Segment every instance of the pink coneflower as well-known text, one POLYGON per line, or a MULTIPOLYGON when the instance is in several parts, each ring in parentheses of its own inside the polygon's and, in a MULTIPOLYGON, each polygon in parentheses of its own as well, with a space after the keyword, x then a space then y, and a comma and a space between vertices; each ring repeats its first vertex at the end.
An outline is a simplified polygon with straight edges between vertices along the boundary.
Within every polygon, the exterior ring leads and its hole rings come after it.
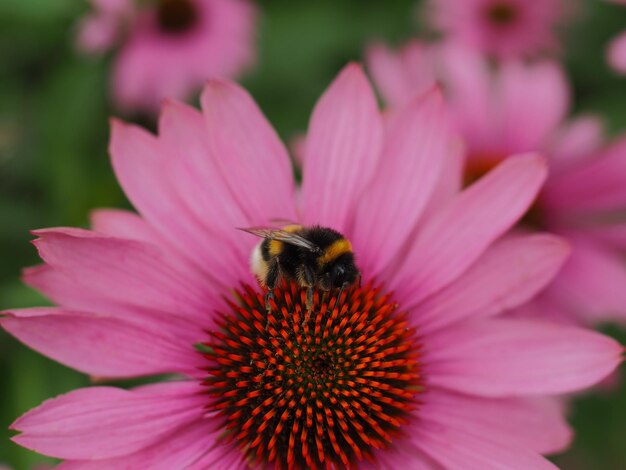
POLYGON ((203 113, 173 101, 164 105, 157 137, 131 125, 114 121, 110 149, 119 181, 140 214, 107 209, 94 214, 92 231, 69 228, 40 230, 35 244, 46 264, 26 271, 25 279, 61 306, 7 311, 1 326, 29 346, 69 366, 97 377, 123 378, 173 373, 180 379, 128 390, 100 386, 81 389, 48 401, 15 421, 15 442, 41 453, 67 460, 60 468, 321 468, 363 467, 368 468, 555 468, 541 456, 567 446, 571 434, 552 395, 573 391, 593 384, 611 372, 621 360, 622 348, 610 338, 582 329, 526 319, 501 318, 502 310, 521 304, 548 283, 569 252, 566 244, 554 235, 540 234, 497 239, 528 209, 547 173, 543 159, 533 153, 508 159, 469 188, 459 193, 458 152, 451 139, 440 93, 436 89, 412 101, 385 130, 372 89, 358 66, 348 65, 322 97, 313 112, 306 142, 302 186, 298 198, 286 150, 249 95, 232 82, 210 81, 201 98, 203 113), (306 290, 287 283, 275 289, 270 311, 249 272, 248 259, 257 239, 234 228, 265 224, 277 218, 333 227, 351 239, 364 282, 339 292, 315 292, 312 311, 306 312, 306 290))
MULTIPOLYGON (((531 305, 534 312, 571 321, 599 322, 605 320, 623 321, 626 315, 626 272, 621 257, 626 244, 626 222, 618 216, 626 207, 626 145, 623 139, 609 145, 602 144, 602 125, 594 116, 583 116, 566 123, 569 104, 569 87, 562 70, 553 62, 526 64, 516 61, 503 61, 495 70, 485 59, 470 51, 456 47, 426 48, 422 45, 410 45, 412 49, 425 48, 433 59, 426 63, 423 55, 419 62, 428 78, 434 75, 445 85, 454 119, 467 147, 465 173, 465 182, 471 182, 499 163, 520 152, 539 151, 548 158, 550 175, 533 206, 524 219, 523 228, 541 228, 563 236, 574 246, 572 255, 552 284, 535 300, 541 307, 531 305)), ((425 85, 416 72, 413 56, 401 53, 395 54, 381 45, 370 56, 371 68, 382 91, 396 107, 411 99, 410 87, 393 85, 413 81, 418 91, 425 85), (393 69, 387 68, 384 75, 379 72, 382 63, 398 65, 393 69), (395 82, 388 77, 399 75, 395 82)))
POLYGON ((430 0, 433 23, 451 39, 488 54, 502 58, 534 55, 543 51, 557 49, 558 42, 555 35, 555 28, 562 19, 564 12, 563 0, 430 0))
POLYGON ((205 80, 212 77, 233 78, 249 66, 254 57, 255 10, 247 0, 154 0, 150 2, 134 2, 130 0, 92 0, 94 12, 84 19, 79 30, 78 45, 87 52, 101 52, 118 44, 119 50, 115 59, 111 85, 112 93, 117 105, 125 109, 145 111, 157 110, 163 98, 185 99, 195 90, 201 87, 205 80))

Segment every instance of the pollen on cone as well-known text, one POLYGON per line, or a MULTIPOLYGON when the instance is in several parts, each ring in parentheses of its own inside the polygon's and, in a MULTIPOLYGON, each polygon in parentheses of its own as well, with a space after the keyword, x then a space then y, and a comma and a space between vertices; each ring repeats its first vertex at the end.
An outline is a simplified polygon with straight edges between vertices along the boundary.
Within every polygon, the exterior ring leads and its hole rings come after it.
POLYGON ((224 419, 225 440, 240 448, 250 462, 257 464, 273 462, 277 468, 327 468, 331 466, 350 467, 364 458, 373 459, 373 450, 391 446, 416 405, 416 396, 421 389, 419 347, 414 331, 389 297, 370 285, 333 293, 315 292, 312 310, 306 311, 306 291, 291 283, 275 289, 270 312, 266 310, 264 296, 246 285, 238 295, 238 304, 231 303, 231 312, 221 314, 221 330, 210 332, 212 338, 204 344, 203 353, 209 362, 207 380, 209 399, 207 409, 218 413, 224 419))

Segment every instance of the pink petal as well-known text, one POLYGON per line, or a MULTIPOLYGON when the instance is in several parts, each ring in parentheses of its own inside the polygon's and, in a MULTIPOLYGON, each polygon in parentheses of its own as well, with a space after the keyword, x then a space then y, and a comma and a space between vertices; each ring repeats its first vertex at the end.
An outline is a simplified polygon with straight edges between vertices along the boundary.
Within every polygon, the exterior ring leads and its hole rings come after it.
POLYGON ((105 377, 130 377, 179 372, 196 375, 197 368, 203 365, 202 357, 194 352, 192 343, 185 343, 162 326, 146 324, 141 327, 119 319, 63 309, 43 307, 2 312, 6 316, 0 319, 0 326, 29 347, 67 366, 91 375, 105 377))
POLYGON ((435 389, 423 396, 423 404, 419 410, 420 418, 440 423, 449 428, 459 431, 470 429, 472 433, 485 439, 506 446, 530 449, 541 454, 553 453, 563 450, 571 443, 572 431, 564 418, 561 404, 553 399, 543 398, 480 398, 439 389, 435 389))
POLYGON ((577 228, 575 232, 578 238, 583 238, 596 243, 600 246, 603 245, 609 248, 620 250, 626 250, 626 222, 603 225, 597 225, 586 227, 577 228))
POLYGON ((617 72, 621 74, 626 74, 626 32, 623 32, 611 41, 607 49, 607 59, 612 68, 617 72))
POLYGON ((353 208, 376 171, 382 143, 383 126, 374 94, 361 68, 355 64, 347 65, 320 99, 312 115, 306 140, 306 152, 303 165, 302 206, 303 215, 307 224, 320 224, 344 231, 349 224, 353 208))
POLYGON ((372 183, 360 199, 356 212, 354 229, 350 232, 350 238, 355 247, 361 270, 374 276, 405 244, 418 222, 436 184, 447 157, 450 133, 440 90, 434 89, 425 96, 415 99, 398 117, 388 134, 383 152, 383 162, 372 183))
POLYGON ((224 448, 217 443, 220 434, 215 432, 213 424, 208 420, 199 420, 188 425, 181 427, 152 445, 132 454, 110 459, 86 461, 67 461, 56 467, 60 470, 86 470, 129 469, 148 468, 154 470, 186 469, 197 468, 221 470, 230 469, 235 470, 239 468, 243 470, 245 466, 223 466, 215 465, 216 460, 226 451, 233 453, 232 449, 224 448), (200 461, 206 461, 205 466, 197 466, 200 461))
POLYGON ((501 69, 499 77, 500 102, 498 120, 501 125, 502 134, 500 138, 507 142, 507 150, 514 152, 525 152, 537 150, 558 127, 566 115, 569 105, 569 88, 563 72, 556 63, 548 62, 534 64, 530 66, 520 62, 505 62, 501 69), (529 93, 529 83, 532 88, 529 93))
POLYGON ((416 40, 407 44, 398 52, 391 51, 386 45, 379 43, 371 45, 366 52, 366 58, 367 66, 376 85, 380 90, 388 105, 392 107, 403 106, 416 96, 427 91, 436 81, 434 74, 434 60, 431 48, 416 40))
POLYGON ((624 183, 626 176, 626 137, 622 137, 602 153, 592 160, 586 161, 567 172, 554 178, 546 188, 544 199, 550 210, 555 211, 568 211, 574 214, 587 211, 612 211, 623 210, 626 206, 626 187, 624 183))
POLYGON ((211 233, 206 227, 207 221, 196 216, 191 208, 182 199, 179 192, 186 182, 172 177, 178 175, 175 168, 180 154, 170 152, 152 136, 140 128, 113 121, 110 148, 114 170, 127 196, 142 215, 171 246, 177 252, 183 254, 188 261, 196 264, 198 268, 204 270, 205 277, 213 278, 216 284, 226 283, 230 288, 242 269, 235 270, 231 261, 233 246, 223 244, 219 239, 210 239, 211 233), (217 265, 223 273, 219 277, 211 267, 217 265))
POLYGON ((97 292, 102 298, 142 308, 146 308, 193 320, 206 327, 207 313, 219 303, 219 291, 200 276, 195 278, 172 267, 157 247, 139 241, 100 236, 92 232, 67 229, 49 229, 34 232, 41 237, 34 242, 38 249, 41 257, 50 265, 72 279, 78 288, 85 286, 93 292, 97 292))
POLYGON ((173 382, 168 385, 174 393, 148 394, 137 391, 128 391, 110 387, 93 387, 80 389, 47 401, 25 414, 13 423, 12 428, 22 433, 12 439, 24 447, 49 456, 66 459, 103 459, 131 454, 158 442, 174 430, 184 425, 190 425, 201 418, 206 400, 201 388, 196 383, 173 382))
POLYGON ((109 293, 99 293, 89 286, 77 284, 73 278, 47 265, 42 265, 25 269, 22 280, 28 285, 39 290, 55 303, 60 305, 69 310, 101 314, 105 312, 107 316, 130 322, 140 326, 149 325, 161 328, 165 327, 181 341, 187 344, 194 344, 206 336, 201 329, 207 327, 207 322, 202 323, 199 327, 190 316, 177 316, 161 311, 140 306, 134 306, 122 301, 112 299, 109 293))
POLYGON ((443 81, 447 94, 461 133, 471 148, 484 148, 493 145, 493 131, 496 127, 497 123, 492 103, 493 87, 490 68, 483 56, 457 43, 448 41, 441 50, 442 72, 443 81))
POLYGON ((463 183, 463 172, 465 164, 465 154, 466 150, 460 139, 454 139, 451 143, 443 163, 443 168, 431 195, 430 200, 424 210, 423 219, 424 223, 433 216, 439 213, 440 210, 451 202, 461 191, 463 183))
POLYGON ((100 209, 92 211, 90 218, 92 229, 103 234, 117 237, 150 242, 156 244, 160 244, 158 236, 149 224, 142 218, 138 215, 129 211, 117 209, 100 209))
POLYGON ((405 468, 409 468, 412 470, 442 470, 441 465, 417 448, 407 439, 402 439, 391 449, 382 449, 374 452, 375 458, 375 462, 366 462, 368 461, 359 462, 359 469, 372 470, 395 470, 405 468))
POLYGON ((468 423, 467 429, 458 430, 447 426, 443 423, 426 421, 411 433, 412 443, 446 469, 470 469, 474 470, 487 469, 512 470, 557 470, 556 466, 536 453, 518 445, 503 445, 476 435, 471 432, 471 423, 468 423))
POLYGON ((233 197, 248 217, 251 225, 266 224, 272 219, 294 220, 296 216, 294 204, 294 181, 289 157, 286 149, 271 126, 254 101, 244 89, 234 83, 214 80, 208 83, 203 92, 201 99, 202 107, 207 126, 211 150, 221 177, 227 182, 233 197))
POLYGON ((82 19, 79 25, 77 39, 77 43, 78 49, 85 53, 98 54, 102 53, 114 45, 119 32, 120 20, 109 14, 92 14, 82 19))
POLYGON ((428 364, 428 381, 433 385, 468 393, 491 397, 532 394, 553 394, 571 392, 593 385, 609 374, 620 364, 623 348, 611 338, 592 331, 545 322, 517 319, 489 319, 466 323, 428 337, 424 361, 428 364))
POLYGON ((454 322, 465 319, 492 316, 519 305, 529 300, 547 285, 554 277, 563 264, 570 251, 569 246, 563 239, 549 235, 538 234, 526 236, 510 236, 496 243, 490 248, 464 273, 452 283, 417 306, 412 316, 422 334, 443 328, 454 322))
POLYGON ((577 164, 594 155, 597 149, 602 145, 604 128, 603 123, 600 117, 592 115, 583 115, 571 121, 561 128, 558 133, 552 137, 549 147, 551 174, 559 173, 572 166, 577 164))
POLYGON ((389 272, 385 279, 391 279, 390 289, 396 292, 400 300, 411 305, 448 284, 467 269, 493 241, 509 228, 526 210, 532 202, 546 176, 546 163, 539 155, 531 154, 509 158, 482 179, 464 191, 430 220, 421 230, 410 248, 401 255, 402 265, 389 272))
POLYGON ((245 279, 251 251, 258 240, 234 228, 239 227, 246 227, 268 222, 258 218, 258 214, 247 215, 246 200, 240 200, 239 188, 229 186, 229 182, 223 175, 224 171, 220 168, 224 155, 212 151, 206 121, 202 113, 186 105, 169 100, 163 107, 159 121, 160 141, 170 154, 176 156, 171 169, 170 178, 175 179, 178 195, 201 226, 205 242, 214 243, 221 251, 220 255, 207 258, 205 265, 213 272, 219 272, 223 282, 229 287, 245 279))
POLYGON ((618 319, 626 322, 626 267, 621 256, 617 253, 603 247, 576 237, 572 236, 573 248, 572 255, 551 287, 551 293, 557 294, 568 307, 583 318, 596 323, 601 321, 618 319))

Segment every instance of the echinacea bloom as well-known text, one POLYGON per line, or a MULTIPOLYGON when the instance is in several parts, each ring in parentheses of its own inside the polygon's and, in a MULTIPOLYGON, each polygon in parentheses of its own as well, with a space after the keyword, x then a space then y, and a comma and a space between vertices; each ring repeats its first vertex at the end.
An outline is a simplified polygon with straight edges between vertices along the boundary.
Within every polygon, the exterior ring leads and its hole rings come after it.
POLYGON ((106 386, 86 387, 52 399, 19 418, 12 427, 21 433, 12 438, 20 445, 64 460, 61 469, 137 468, 192 469, 365 467, 370 468, 555 468, 540 455, 564 449, 571 434, 552 395, 574 391, 593 384, 611 372, 621 360, 622 348, 613 340, 595 332, 528 319, 501 318, 502 311, 525 301, 548 283, 569 252, 565 242, 547 233, 498 238, 526 211, 547 174, 543 158, 532 153, 509 159, 469 188, 459 192, 458 147, 453 144, 440 92, 436 89, 410 102, 390 127, 384 128, 372 89, 359 66, 349 64, 321 98, 312 115, 304 151, 303 182, 298 197, 286 149, 249 95, 234 83, 210 80, 201 98, 202 112, 176 102, 165 103, 157 137, 135 126, 113 121, 110 151, 117 177, 139 214, 117 210, 95 211, 92 230, 60 228, 37 231, 35 244, 45 264, 25 271, 26 282, 45 293, 60 306, 7 311, 0 324, 10 333, 39 352, 92 376, 119 378, 175 373, 179 379, 127 390, 106 386), (364 281, 342 292, 314 292, 314 305, 307 315, 304 290, 288 283, 275 290, 270 312, 249 271, 248 259, 257 239, 234 228, 268 224, 277 218, 333 227, 350 237, 364 281))
POLYGON ((521 57, 559 49, 555 30, 566 12, 563 0, 430 0, 431 15, 434 26, 443 32, 448 39, 458 42, 487 54, 502 58, 521 57))
POLYGON ((572 254, 556 278, 545 291, 524 309, 554 319, 590 323, 616 320, 623 323, 626 318, 626 271, 622 259, 626 243, 626 221, 619 216, 626 208, 626 138, 607 145, 603 142, 601 121, 592 116, 582 116, 570 121, 566 120, 569 108, 569 85, 560 67, 549 60, 531 64, 513 60, 502 61, 495 70, 488 61, 471 51, 453 46, 429 47, 417 42, 406 46, 404 51, 395 53, 381 45, 374 47, 369 55, 371 70, 381 90, 392 107, 397 108, 412 99, 411 82, 418 93, 433 76, 444 84, 453 117, 466 145, 465 179, 469 183, 510 156, 522 152, 538 151, 547 158, 550 170, 549 177, 521 227, 546 230, 564 237, 573 246, 572 254))
POLYGON ((135 2, 131 0, 92 0, 94 11, 81 22, 78 37, 78 46, 88 53, 98 53, 113 47, 119 48, 114 61, 111 83, 112 95, 117 105, 127 110, 156 111, 164 98, 186 99, 195 90, 199 89, 208 78, 216 77, 233 78, 250 66, 254 58, 254 51, 256 14, 252 4, 245 0, 154 0, 150 2, 135 2))

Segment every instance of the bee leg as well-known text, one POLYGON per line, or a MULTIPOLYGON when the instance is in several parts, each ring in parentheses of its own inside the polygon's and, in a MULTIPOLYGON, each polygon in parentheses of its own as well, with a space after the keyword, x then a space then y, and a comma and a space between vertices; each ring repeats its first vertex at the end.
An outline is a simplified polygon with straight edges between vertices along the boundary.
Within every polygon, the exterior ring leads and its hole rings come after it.
POLYGON ((274 298, 274 289, 278 281, 280 272, 280 268, 278 263, 276 260, 269 265, 265 283, 267 288, 267 292, 265 298, 265 305, 268 316, 267 318, 266 329, 267 330, 269 326, 269 316, 272 311, 271 302, 274 298))
POLYGON ((303 325, 307 323, 310 317, 313 308, 314 294, 313 290, 314 280, 314 276, 312 272, 309 268, 305 267, 303 271, 305 281, 307 285, 306 300, 306 314, 303 321, 303 325))
POLYGON ((338 291, 335 303, 335 307, 339 302, 340 300, 345 287, 349 284, 345 283, 343 284, 342 284, 338 291))
POLYGON ((309 315, 312 310, 313 306, 313 289, 310 285, 307 289, 306 297, 306 301, 307 315, 309 315))
POLYGON ((269 315, 272 309, 271 306, 271 302, 274 298, 274 294, 273 289, 268 289, 268 291, 265 296, 265 307, 269 315))

